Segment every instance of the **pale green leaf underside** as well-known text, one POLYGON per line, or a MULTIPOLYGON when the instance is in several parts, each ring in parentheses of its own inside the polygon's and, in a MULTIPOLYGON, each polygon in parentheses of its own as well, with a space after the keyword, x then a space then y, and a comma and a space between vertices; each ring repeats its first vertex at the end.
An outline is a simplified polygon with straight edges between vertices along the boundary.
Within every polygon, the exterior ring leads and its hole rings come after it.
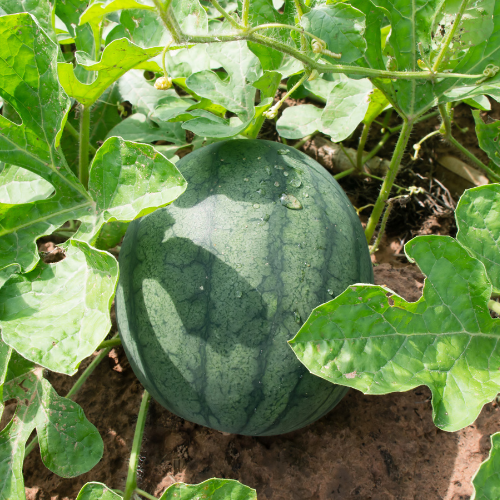
POLYGON ((448 431, 455 431, 473 422, 484 404, 492 400, 500 390, 500 320, 491 319, 487 306, 492 291, 483 264, 470 256, 456 240, 442 236, 420 236, 405 245, 407 256, 414 260, 427 277, 421 300, 411 304, 384 287, 355 284, 335 299, 315 309, 294 339, 290 343, 295 353, 311 372, 334 383, 359 389, 368 395, 410 390, 418 385, 427 385, 432 391, 433 418, 437 426, 448 431))
POLYGON ((493 184, 467 190, 459 201, 456 212, 457 225, 459 229, 456 239, 464 246, 470 250, 474 257, 481 261, 485 267, 495 292, 500 294, 500 184, 493 184))
POLYGON ((352 134, 365 117, 369 104, 369 97, 373 89, 371 82, 367 79, 356 80, 350 79, 337 81, 329 96, 321 117, 322 127, 320 131, 330 136, 335 143, 344 140, 352 134))
MULTIPOLYGON (((4 384, 3 401, 16 398, 18 402, 15 416, 0 433, 0 496, 0 500, 25 499, 22 469, 25 445, 35 427, 39 438, 40 451, 44 464, 53 472, 63 477, 74 477, 88 471, 101 459, 103 451, 103 443, 98 431, 85 417, 80 406, 68 399, 59 396, 42 374, 42 367, 34 368, 12 377, 4 384)), ((27 364, 19 355, 13 355, 8 369, 16 371, 15 363, 27 364)))
POLYGON ((103 224, 109 221, 131 221, 170 203, 183 193, 187 185, 186 181, 171 162, 149 145, 126 141, 119 137, 111 137, 99 148, 90 167, 89 184, 89 192, 95 202, 93 213, 81 218, 82 224, 75 238, 94 243, 103 224))
POLYGON ((109 0, 102 2, 94 2, 84 11, 80 18, 80 25, 87 23, 98 25, 103 19, 109 13, 125 9, 140 9, 155 10, 153 2, 146 0, 109 0))
POLYGON ((75 373, 80 361, 91 354, 109 331, 111 324, 109 312, 118 277, 118 264, 111 255, 94 249, 83 242, 71 239, 66 245, 66 259, 55 264, 46 264, 42 262, 32 271, 23 275, 17 275, 8 280, 0 290, 0 317, 3 340, 26 358, 54 371, 70 375, 75 373))
POLYGON ((23 168, 12 165, 6 165, 0 173, 0 203, 7 204, 17 204, 36 201, 45 199, 53 193, 54 187, 38 175, 23 168))
POLYGON ((68 95, 75 98, 81 103, 88 106, 94 103, 107 87, 135 66, 153 57, 161 52, 163 47, 141 48, 125 38, 113 41, 105 47, 99 62, 92 61, 83 53, 77 53, 78 63, 89 71, 97 71, 97 79, 90 84, 85 84, 76 79, 72 63, 58 63, 58 69, 59 81, 68 95))
POLYGON ((480 147, 487 153, 491 161, 497 168, 497 173, 500 166, 500 121, 494 121, 496 122, 486 124, 481 117, 479 111, 473 110, 472 112, 475 122, 475 128, 480 147))
POLYGON ((293 106, 286 108, 277 122, 276 127, 279 135, 288 139, 299 139, 313 133, 314 131, 322 129, 321 120, 323 109, 310 104, 306 104, 298 106, 293 106))
POLYGON ((472 481, 474 488, 474 493, 471 498, 471 500, 497 500, 500 496, 500 433, 496 433, 490 436, 491 442, 491 447, 489 457, 481 464, 472 481))

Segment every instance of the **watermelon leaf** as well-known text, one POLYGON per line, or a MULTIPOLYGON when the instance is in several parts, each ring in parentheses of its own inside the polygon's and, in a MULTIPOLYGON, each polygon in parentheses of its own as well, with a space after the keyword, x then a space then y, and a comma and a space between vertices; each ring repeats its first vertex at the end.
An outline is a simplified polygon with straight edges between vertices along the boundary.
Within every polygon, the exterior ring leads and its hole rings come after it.
POLYGON ((94 243, 103 224, 112 221, 131 221, 170 203, 183 193, 186 188, 186 182, 174 165, 151 146, 127 141, 119 137, 110 137, 98 150, 91 165, 89 180, 89 192, 95 203, 94 212, 79 219, 83 222, 74 238, 94 243))
POLYGON ((194 500, 203 496, 212 500, 257 500, 256 490, 244 485, 235 480, 225 479, 210 479, 198 484, 192 485, 181 483, 176 483, 170 486, 163 494, 159 500, 194 500))
POLYGON ((491 446, 489 457, 481 464, 472 481, 474 488, 474 493, 471 498, 471 500, 493 500, 500 497, 500 432, 490 436, 491 446))
POLYGON ((305 104, 298 106, 292 106, 285 109, 277 122, 276 127, 279 135, 288 139, 299 139, 313 133, 314 131, 322 129, 321 116, 324 110, 311 104, 305 104))
POLYGON ((123 498, 121 496, 110 489, 105 485, 101 483, 93 482, 89 482, 84 485, 77 496, 76 500, 119 500, 123 498))
POLYGON ((0 433, 0 472, 2 479, 0 486, 0 500, 7 500, 25 498, 22 468, 25 452, 25 444, 36 427, 42 460, 51 471, 65 478, 74 477, 88 471, 101 459, 103 451, 103 442, 96 428, 86 419, 80 406, 68 399, 58 395, 48 381, 42 377, 42 367, 37 367, 13 351, 9 357, 8 371, 3 387, 3 401, 16 398, 17 404, 15 416, 0 433))
POLYGON ((72 63, 58 63, 58 69, 59 81, 68 95, 76 99, 82 104, 88 106, 94 103, 113 82, 117 80, 129 70, 141 63, 160 53, 163 48, 159 47, 144 49, 124 38, 113 41, 105 47, 99 62, 94 61, 84 52, 76 52, 77 63, 87 71, 97 71, 97 78, 90 84, 81 83, 76 76, 72 63))
POLYGON ((198 95, 206 98, 232 112, 238 116, 238 124, 227 123, 216 116, 210 117, 197 117, 183 124, 183 128, 191 131, 198 135, 206 137, 216 137, 220 139, 236 135, 244 130, 251 122, 255 114, 255 107, 254 107, 256 88, 248 84, 257 81, 263 72, 258 59, 247 47, 245 42, 237 41, 223 44, 219 43, 211 44, 207 49, 207 53, 224 67, 228 74, 229 78, 223 81, 215 72, 207 70, 196 73, 187 78, 186 83, 189 89, 198 95))
POLYGON ((493 184, 467 190, 461 198, 457 206, 455 214, 459 230, 456 237, 459 242, 471 252, 474 257, 482 262, 487 272, 495 293, 500 293, 500 208, 499 185, 493 184))
POLYGON ((488 124, 484 123, 480 115, 480 112, 476 110, 471 110, 475 121, 475 127, 480 147, 486 152, 492 163, 491 168, 495 171, 500 174, 500 147, 499 143, 500 135, 500 121, 496 121, 488 124))
MULTIPOLYGON (((426 277, 422 298, 414 303, 409 303, 384 286, 354 285, 333 300, 316 308, 296 336, 290 343, 295 353, 311 372, 331 382, 355 388, 367 394, 381 394, 409 390, 420 385, 427 385, 432 392, 433 419, 437 426, 448 431, 458 430, 474 421, 484 404, 492 400, 500 390, 500 320, 491 318, 487 305, 492 293, 492 286, 482 262, 472 257, 458 241, 446 236, 420 236, 405 244, 405 251, 409 259, 416 262, 426 277)), ((500 264, 497 242, 500 237, 500 225, 488 221, 495 218, 497 207, 492 201, 492 192, 498 199, 500 188, 499 184, 470 190, 463 200, 457 216, 457 223, 462 234, 458 239, 468 246, 475 234, 466 230, 477 222, 494 234, 481 242, 487 249, 479 253, 482 260, 492 257, 495 267, 500 264), (475 205, 468 210, 467 202, 475 205), (486 214, 492 208, 491 216, 486 214)))
POLYGON ((71 239, 64 246, 66 256, 64 260, 55 264, 39 263, 35 269, 28 273, 12 276, 0 290, 0 300, 2 307, 0 314, 3 340, 26 358, 54 371, 70 375, 76 372, 79 363, 93 352, 109 331, 111 324, 109 313, 118 278, 118 264, 110 254, 96 250, 86 243, 71 239))
POLYGON ((30 202, 47 199, 53 193, 54 189, 52 185, 38 175, 26 169, 12 165, 6 165, 0 172, 0 203, 11 204, 17 204, 30 202))
POLYGON ((334 59, 328 56, 325 58, 333 62, 350 63, 360 58, 364 53, 366 49, 366 41, 364 37, 365 25, 366 20, 363 12, 345 3, 335 3, 326 5, 322 4, 317 7, 312 9, 302 17, 301 24, 306 30, 317 36, 326 42, 328 50, 335 53, 341 54, 341 59, 334 59))

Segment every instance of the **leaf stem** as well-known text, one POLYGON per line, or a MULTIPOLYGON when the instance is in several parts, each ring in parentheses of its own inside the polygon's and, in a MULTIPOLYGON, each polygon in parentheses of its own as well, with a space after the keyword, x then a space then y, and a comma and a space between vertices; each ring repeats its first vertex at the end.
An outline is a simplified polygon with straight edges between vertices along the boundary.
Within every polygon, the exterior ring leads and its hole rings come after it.
POLYGON ((337 180, 337 181, 349 175, 355 171, 356 170, 354 167, 339 173, 333 176, 333 178, 337 180))
POLYGON ((111 348, 122 345, 121 338, 117 335, 115 335, 112 339, 106 340, 102 342, 101 343, 97 348, 96 350, 111 348))
POLYGON ((148 499, 149 500, 157 500, 157 498, 150 494, 136 487, 135 492, 138 494, 148 499))
POLYGON ((80 117, 79 148, 79 161, 78 176, 81 183, 88 190, 89 168, 89 145, 90 123, 90 106, 82 106, 80 117))
POLYGON ((317 135, 319 131, 314 131, 313 133, 305 137, 300 140, 294 145, 292 146, 296 149, 299 149, 306 143, 317 135))
POLYGON ((364 123, 362 133, 359 142, 357 150, 356 166, 361 171, 364 163, 363 158, 364 149, 366 142, 368 138, 368 134, 370 129, 370 123, 364 123))
MULTIPOLYGON (((94 359, 84 371, 70 390, 65 397, 69 399, 73 399, 73 396, 78 392, 89 377, 97 367, 100 363, 108 354, 112 347, 108 347, 101 351, 94 359)), ((25 457, 31 453, 38 443, 38 436, 35 436, 30 443, 26 446, 25 451, 25 457)), ((118 335, 117 333, 114 338, 118 335)))
POLYGON ((123 500, 131 500, 132 497, 137 487, 137 469, 145 425, 147 413, 150 401, 150 396, 148 392, 144 390, 135 430, 129 464, 125 490, 123 500))
POLYGON ((468 158, 478 167, 486 172, 490 178, 496 182, 500 182, 500 176, 498 175, 491 169, 480 160, 476 156, 457 141, 451 134, 449 138, 448 136, 448 141, 452 144, 463 154, 468 158))
MULTIPOLYGON (((79 133, 73 126, 69 121, 66 121, 65 127, 64 127, 67 132, 74 138, 78 140, 80 139, 79 133)), ((91 154, 94 155, 96 154, 97 150, 89 143, 88 147, 91 154)))
POLYGON ((436 73, 440 65, 459 26, 463 15, 468 4, 470 0, 462 0, 460 7, 455 19, 451 28, 448 32, 447 36, 441 48, 432 68, 432 72, 436 73))
POLYGON ((372 238, 385 206, 385 203, 389 197, 391 189, 399 169, 400 163, 409 139, 413 124, 405 118, 394 152, 392 156, 388 171, 383 182, 379 195, 376 201, 365 230, 365 234, 368 244, 372 238))
POLYGON ((249 19, 250 1, 248 0, 243 0, 242 5, 242 19, 243 25, 246 29, 247 28, 249 24, 249 19))
POLYGON ((303 35, 306 35, 316 40, 323 45, 324 41, 320 38, 305 30, 301 27, 278 23, 269 23, 267 24, 263 24, 250 29, 246 33, 250 35, 257 31, 265 29, 281 28, 299 32, 303 35))
POLYGON ((238 29, 245 29, 244 26, 240 25, 219 3, 217 0, 211 0, 212 4, 215 8, 223 17, 229 21, 232 26, 238 29))
POLYGON ((378 234, 374 243, 370 248, 370 255, 374 254, 378 249, 384 233, 388 219, 393 207, 393 201, 388 199, 386 208, 381 222, 380 227, 378 234))
POLYGON ((489 300, 488 304, 488 308, 492 311, 499 315, 500 315, 500 303, 493 300, 489 300))

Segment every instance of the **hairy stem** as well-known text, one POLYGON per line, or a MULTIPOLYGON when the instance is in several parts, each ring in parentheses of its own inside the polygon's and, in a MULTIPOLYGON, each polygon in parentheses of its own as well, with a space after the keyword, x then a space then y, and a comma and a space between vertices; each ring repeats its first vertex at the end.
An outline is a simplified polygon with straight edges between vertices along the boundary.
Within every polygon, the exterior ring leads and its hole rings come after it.
POLYGON ((389 197, 391 189, 399 169, 400 163, 409 139, 413 123, 405 119, 390 163, 389 168, 384 180, 378 197, 376 201, 365 230, 365 234, 368 244, 372 238, 385 206, 385 203, 389 197))
POLYGON ((448 136, 448 141, 452 144, 463 154, 468 158, 478 167, 487 173, 490 178, 496 182, 500 182, 500 176, 498 175, 491 169, 480 160, 476 156, 457 141, 451 134, 449 138, 448 136))
POLYGON ((500 303, 493 300, 489 300, 488 304, 488 308, 492 311, 500 315, 500 303))
POLYGON ((249 19, 250 1, 248 0, 243 0, 242 9, 242 19, 243 25, 246 29, 247 28, 249 24, 249 19))
MULTIPOLYGON (((79 133, 68 120, 67 120, 64 128, 71 136, 77 140, 80 138, 79 133)), ((89 152, 94 156, 97 150, 89 143, 88 148, 89 148, 89 152)))
POLYGON ((86 190, 88 188, 89 170, 89 146, 90 124, 90 106, 82 106, 80 117, 79 146, 79 155, 78 176, 80 181, 86 190))
MULTIPOLYGON (((85 370, 70 390, 65 397, 73 400, 73 396, 78 392, 89 377, 97 367, 102 360, 106 357, 111 349, 111 346, 101 351, 94 359, 85 370)), ((26 446, 25 451, 25 457, 31 453, 38 443, 38 436, 35 436, 30 443, 26 446)), ((118 335, 116 333, 115 337, 118 335)))
POLYGON ((140 407, 131 451, 125 490, 123 500, 131 500, 132 497, 137 487, 137 470, 142 440, 145 426, 146 418, 150 400, 150 395, 145 389, 143 395, 140 407))
POLYGON ((286 24, 276 23, 269 23, 267 24, 263 24, 250 29, 246 33, 250 35, 260 30, 278 28, 289 29, 293 31, 297 31, 303 35, 306 35, 316 40, 322 44, 324 43, 323 40, 309 32, 300 27, 298 27, 286 24))
POLYGON ((244 26, 241 25, 227 12, 225 10, 219 3, 217 0, 211 0, 212 5, 213 5, 218 12, 227 20, 228 20, 231 25, 237 29, 244 29, 244 26))
POLYGON ((437 72, 442 61, 445 56, 451 42, 456 32, 459 27, 462 17, 469 2, 469 0, 462 0, 460 7, 452 26, 451 27, 444 42, 443 42, 439 53, 436 59, 432 68, 432 72, 437 72))
POLYGON ((315 135, 317 135, 318 131, 316 131, 311 134, 305 137, 300 140, 295 144, 292 146, 296 149, 299 149, 306 143, 310 140, 314 138, 315 135))
POLYGON ((180 44, 185 42, 185 36, 182 31, 177 21, 170 8, 171 0, 167 0, 164 4, 161 0, 153 0, 153 1, 163 23, 172 36, 173 40, 176 44, 180 44))
POLYGON ((370 255, 374 254, 378 249, 384 233, 388 219, 393 207, 393 201, 389 200, 383 216, 380 227, 379 232, 374 243, 370 249, 370 255))
POLYGON ((368 140, 368 135, 370 128, 370 123, 364 123, 363 128, 363 129, 359 142, 357 150, 356 166, 360 171, 362 168, 364 163, 363 158, 364 148, 366 144, 367 138, 368 140))
POLYGON ((451 137, 451 118, 449 112, 449 110, 445 104, 439 104, 438 109, 442 119, 442 124, 440 130, 440 132, 444 135, 447 140, 451 137))

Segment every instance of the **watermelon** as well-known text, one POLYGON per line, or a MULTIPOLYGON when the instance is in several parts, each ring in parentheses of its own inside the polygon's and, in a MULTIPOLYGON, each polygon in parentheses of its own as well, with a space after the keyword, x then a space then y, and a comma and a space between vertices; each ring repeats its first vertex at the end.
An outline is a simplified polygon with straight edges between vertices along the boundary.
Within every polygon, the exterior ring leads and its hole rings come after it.
POLYGON ((348 390, 313 375, 300 363, 287 343, 291 339, 314 308, 341 293, 349 284, 373 282, 373 272, 366 240, 358 217, 347 197, 338 184, 324 168, 303 153, 278 143, 259 140, 231 140, 216 143, 190 153, 176 165, 189 183, 186 192, 173 203, 131 223, 124 238, 119 259, 121 273, 116 299, 117 320, 123 345, 135 374, 156 401, 183 419, 225 432, 258 436, 281 434, 298 429, 316 420, 335 406, 348 390))

